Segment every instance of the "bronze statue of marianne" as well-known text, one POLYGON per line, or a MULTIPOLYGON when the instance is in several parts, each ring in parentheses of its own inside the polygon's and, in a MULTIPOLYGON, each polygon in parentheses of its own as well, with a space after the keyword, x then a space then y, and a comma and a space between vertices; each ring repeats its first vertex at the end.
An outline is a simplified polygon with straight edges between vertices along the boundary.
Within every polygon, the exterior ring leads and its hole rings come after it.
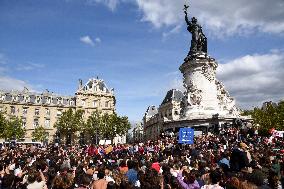
POLYGON ((189 6, 184 5, 185 20, 187 24, 187 29, 192 35, 191 45, 190 50, 188 55, 192 55, 199 52, 207 53, 207 39, 202 30, 202 27, 197 23, 197 19, 194 17, 192 17, 191 21, 189 21, 188 16, 187 10, 189 6))

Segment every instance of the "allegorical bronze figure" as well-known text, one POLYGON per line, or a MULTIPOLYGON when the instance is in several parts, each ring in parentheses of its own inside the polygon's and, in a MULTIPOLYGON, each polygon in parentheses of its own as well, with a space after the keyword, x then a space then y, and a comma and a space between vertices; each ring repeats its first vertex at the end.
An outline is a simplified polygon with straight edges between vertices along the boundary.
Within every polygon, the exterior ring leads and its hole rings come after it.
POLYGON ((190 50, 188 54, 188 56, 192 55, 199 52, 207 53, 207 39, 202 30, 202 27, 197 23, 197 19, 194 17, 192 17, 191 21, 189 21, 188 16, 187 9, 190 7, 186 5, 184 5, 185 20, 187 24, 187 29, 192 35, 191 45, 190 50))

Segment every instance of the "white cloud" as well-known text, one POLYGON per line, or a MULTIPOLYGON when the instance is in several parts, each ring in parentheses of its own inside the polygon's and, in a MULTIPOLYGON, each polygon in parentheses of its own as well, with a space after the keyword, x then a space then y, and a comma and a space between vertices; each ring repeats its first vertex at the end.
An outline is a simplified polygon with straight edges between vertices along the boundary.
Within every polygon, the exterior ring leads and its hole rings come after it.
POLYGON ((21 80, 8 76, 5 72, 8 70, 29 71, 28 70, 40 69, 44 67, 44 65, 42 64, 38 64, 31 62, 29 62, 25 64, 20 64, 16 66, 12 66, 8 60, 8 58, 2 53, 0 53, 0 65, 10 65, 11 68, 3 67, 0 66, 0 89, 9 91, 10 90, 23 90, 25 86, 26 87, 31 91, 36 91, 35 88, 39 88, 39 86, 37 87, 32 86, 32 85, 25 81, 21 80))
POLYGON ((98 36, 95 40, 97 43, 101 43, 101 40, 98 36))
POLYGON ((181 72, 177 71, 173 71, 175 72, 172 72, 165 74, 166 79, 167 77, 168 83, 165 88, 162 89, 163 94, 164 94, 168 93, 166 92, 172 89, 176 89, 180 90, 184 92, 185 90, 184 86, 183 85, 183 80, 181 72))
POLYGON ((33 86, 26 82, 27 81, 20 80, 13 78, 12 78, 8 76, 0 76, 0 89, 5 90, 23 90, 25 86, 26 87, 31 91, 34 91, 33 86))
MULTIPOLYGON (((211 1, 202 0, 200 1, 190 1, 189 14, 190 17, 194 16, 198 18, 200 23, 208 28, 215 35, 223 34, 228 35, 239 33, 240 34, 244 34, 258 30, 263 32, 276 33, 284 33, 284 0, 274 0, 273 2, 266 0, 240 0, 236 1, 232 0, 209 0, 211 1)), ((172 26, 179 25, 184 22, 184 15, 182 10, 185 0, 136 0, 137 5, 143 14, 142 20, 150 22, 156 27, 167 26, 172 26)))
POLYGON ((169 31, 167 32, 163 32, 162 36, 163 34, 163 38, 167 38, 169 36, 173 34, 179 33, 180 29, 181 31, 182 25, 178 25, 176 26, 169 31))
POLYGON ((81 42, 91 46, 94 46, 94 43, 90 36, 86 35, 88 36, 84 36, 80 37, 80 40, 81 42))
POLYGON ((101 3, 105 5, 110 9, 113 11, 115 10, 120 1, 118 0, 85 0, 88 2, 86 3, 92 5, 94 4, 101 3))
POLYGON ((98 37, 94 38, 96 39, 94 40, 89 36, 88 35, 80 37, 80 40, 81 42, 91 46, 94 46, 96 44, 101 43, 101 39, 98 37))
POLYGON ((179 0, 174 0, 176 1, 170 0, 154 0, 156 1, 150 0, 136 0, 137 3, 139 8, 143 13, 143 16, 142 21, 148 21, 152 23, 156 27, 160 27, 164 25, 174 25, 178 23, 180 23, 181 13, 182 13, 181 9, 183 4, 183 1, 179 0))
MULTIPOLYGON (((229 61, 224 64, 219 64, 217 71, 217 76, 218 80, 222 82, 232 97, 236 99, 238 106, 242 108, 251 108, 254 106, 261 106, 263 102, 268 101, 273 101, 277 102, 284 99, 284 52, 277 50, 273 50, 266 54, 260 54, 248 55, 229 61)), ((169 81, 167 88, 161 88, 161 93, 166 94, 166 90, 167 91, 174 88, 184 91, 182 76, 178 71, 165 74, 169 81)))
POLYGON ((183 79, 181 78, 175 77, 177 78, 175 78, 172 80, 170 82, 168 86, 169 86, 169 89, 167 90, 173 89, 177 89, 183 92, 185 91, 185 89, 183 85, 183 79))
POLYGON ((266 54, 260 54, 248 55, 232 60, 225 64, 219 64, 217 71, 217 77, 223 82, 225 86, 233 97, 235 97, 240 106, 247 108, 254 106, 260 106, 264 101, 268 101, 273 100, 277 102, 284 98, 284 74, 284 53, 280 51, 273 51, 266 54))
POLYGON ((29 62, 25 64, 20 64, 16 66, 18 67, 14 68, 19 71, 26 71, 37 70, 45 67, 44 66, 43 64, 40 64, 29 62))

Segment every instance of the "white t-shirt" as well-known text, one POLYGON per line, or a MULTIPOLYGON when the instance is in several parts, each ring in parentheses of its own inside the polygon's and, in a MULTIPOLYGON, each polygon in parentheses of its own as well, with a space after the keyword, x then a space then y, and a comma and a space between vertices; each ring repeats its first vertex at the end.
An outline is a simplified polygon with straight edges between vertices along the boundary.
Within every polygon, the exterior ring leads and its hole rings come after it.
POLYGON ((43 189, 47 188, 44 181, 38 182, 36 181, 27 185, 27 189, 43 189))
POLYGON ((214 185, 205 185, 200 188, 202 189, 225 189, 217 184, 214 185))

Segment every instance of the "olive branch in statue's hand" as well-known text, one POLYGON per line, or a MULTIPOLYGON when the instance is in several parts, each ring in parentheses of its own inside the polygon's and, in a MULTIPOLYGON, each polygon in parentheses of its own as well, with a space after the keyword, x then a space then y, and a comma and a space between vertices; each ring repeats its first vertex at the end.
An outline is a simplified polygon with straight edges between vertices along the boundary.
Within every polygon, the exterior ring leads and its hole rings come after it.
POLYGON ((183 9, 185 14, 187 15, 187 11, 189 7, 189 5, 184 5, 184 9, 183 9))

